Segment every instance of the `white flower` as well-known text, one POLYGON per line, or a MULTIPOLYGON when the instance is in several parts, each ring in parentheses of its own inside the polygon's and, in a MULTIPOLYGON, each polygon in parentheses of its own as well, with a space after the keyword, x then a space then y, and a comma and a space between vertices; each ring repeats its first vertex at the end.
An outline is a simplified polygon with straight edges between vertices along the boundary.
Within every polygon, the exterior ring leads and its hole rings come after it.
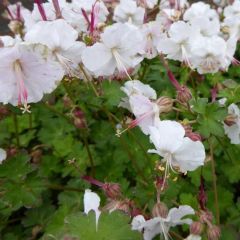
POLYGON ((125 85, 120 89, 128 96, 124 98, 123 98, 119 105, 120 106, 125 108, 132 112, 135 115, 136 119, 131 122, 129 127, 132 128, 138 125, 140 127, 144 134, 149 134, 149 127, 151 126, 155 126, 156 123, 161 120, 159 118, 160 110, 157 103, 151 100, 156 100, 157 96, 155 90, 150 87, 149 85, 141 83, 141 82, 137 80, 133 80, 125 83, 125 85))
POLYGON ((158 51, 161 53, 167 54, 167 58, 186 62, 190 67, 191 65, 190 60, 191 58, 190 45, 190 39, 194 37, 195 39, 198 32, 198 29, 194 29, 191 25, 182 21, 178 21, 178 22, 172 24, 169 31, 169 38, 164 38, 159 41, 158 47, 158 51))
POLYGON ((30 31, 26 33, 25 39, 27 42, 34 43, 40 43, 45 45, 49 47, 52 51, 56 57, 56 59, 60 62, 64 69, 66 74, 73 75, 76 75, 73 70, 78 68, 78 65, 81 61, 81 56, 82 52, 85 47, 84 43, 77 41, 78 36, 78 32, 71 27, 64 19, 59 19, 54 21, 49 22, 47 21, 43 21, 39 22, 32 27, 30 31))
POLYGON ((170 121, 166 120, 167 121, 162 121, 153 127, 150 127, 150 138, 151 142, 156 146, 156 150, 149 150, 150 153, 156 153, 163 157, 163 161, 166 162, 165 179, 169 171, 169 168, 173 170, 173 168, 177 168, 180 172, 184 173, 188 171, 192 171, 196 169, 204 164, 205 156, 205 150, 202 142, 198 141, 192 141, 189 137, 184 137, 185 131, 181 124, 174 121, 170 121))
MULTIPOLYGON (((28 31, 37 23, 41 21, 43 21, 43 17, 40 12, 37 4, 35 2, 34 5, 32 12, 26 11, 22 12, 22 16, 24 20, 24 25, 26 29, 26 31, 28 31)), ((42 7, 44 11, 45 16, 48 21, 52 21, 57 19, 56 13, 52 0, 47 1, 49 2, 42 3, 42 7)), ((58 0, 60 7, 61 11, 63 12, 65 8, 66 8, 68 4, 66 1, 67 0, 58 0)))
POLYGON ((143 35, 144 39, 143 41, 144 55, 146 58, 151 59, 157 56, 158 54, 157 48, 158 44, 160 38, 164 36, 163 33, 163 31, 159 25, 159 23, 155 21, 153 21, 143 25, 141 31, 143 35))
POLYGON ((117 22, 123 22, 121 23, 127 22, 131 23, 135 25, 142 25, 144 21, 145 9, 141 7, 138 7, 136 2, 133 0, 122 0, 119 2, 121 3, 117 5, 114 11, 113 21, 114 20, 117 22))
POLYGON ((135 115, 136 119, 130 123, 130 128, 135 126, 137 125, 140 127, 144 134, 148 135, 150 130, 150 127, 153 126, 157 125, 157 123, 160 122, 159 114, 160 116, 160 110, 156 102, 151 101, 150 99, 142 95, 134 95, 129 97, 130 111, 135 115))
POLYGON ((139 5, 145 8, 149 8, 150 9, 154 8, 154 7, 157 3, 159 1, 155 0, 136 0, 138 4, 139 5))
POLYGON ((7 158, 7 154, 5 150, 1 148, 0 149, 0 163, 1 165, 3 161, 7 158))
POLYGON ((167 240, 169 239, 168 234, 170 227, 174 227, 178 225, 186 224, 190 225, 192 222, 192 220, 188 218, 186 219, 181 219, 187 215, 194 214, 195 214, 194 210, 189 206, 185 205, 181 206, 178 207, 180 208, 171 208, 166 218, 158 217, 156 217, 146 221, 143 216, 139 215, 133 218, 132 225, 132 230, 137 230, 141 232, 144 230, 144 240, 151 240, 156 236, 159 234, 163 234, 165 239, 167 240))
POLYGON ((88 189, 85 190, 84 199, 84 213, 87 214, 91 211, 93 210, 95 212, 96 218, 96 229, 98 225, 98 222, 101 212, 99 209, 100 203, 100 197, 95 193, 88 189))
POLYGON ((229 126, 225 124, 224 125, 225 134, 230 138, 232 144, 240 144, 240 110, 236 104, 231 104, 228 108, 228 113, 234 117, 235 119, 235 124, 229 126))
POLYGON ((11 47, 0 48, 0 90, 1 88, 0 102, 5 104, 10 103, 15 106, 18 105, 24 105, 24 111, 28 111, 27 103, 36 102, 40 101, 45 93, 50 93, 57 87, 57 83, 61 80, 64 75, 64 73, 59 63, 54 60, 47 47, 40 45, 26 44, 22 43, 11 47))
POLYGON ((227 17, 240 17, 240 2, 239 0, 235 0, 232 5, 230 5, 224 8, 224 16, 227 17))
POLYGON ((128 74, 127 69, 134 68, 141 62, 143 58, 139 54, 142 50, 142 36, 137 28, 128 24, 117 23, 106 28, 103 34, 101 34, 101 42, 97 43, 90 47, 88 47, 83 51, 82 60, 86 68, 97 76, 109 76, 113 74, 117 68, 119 72, 122 72, 128 74))
POLYGON ((222 67, 223 67, 227 46, 225 40, 220 37, 216 36, 211 36, 213 37, 200 37, 196 39, 195 40, 195 41, 191 43, 191 50, 194 57, 192 61, 193 66, 197 69, 200 74, 209 73, 215 73, 222 67))
POLYGON ((66 21, 70 24, 80 33, 84 33, 88 31, 91 24, 92 24, 92 27, 96 27, 100 24, 105 22, 109 13, 103 1, 99 0, 98 1, 94 0, 73 0, 72 3, 68 4, 68 8, 65 8, 65 11, 63 11, 63 16, 66 21), (95 22, 90 22, 93 20, 95 22))
POLYGON ((191 234, 185 239, 183 240, 201 240, 202 239, 201 236, 191 234))
POLYGON ((191 7, 186 10, 184 14, 183 19, 186 21, 191 21, 196 18, 200 17, 204 17, 209 19, 210 20, 217 18, 218 19, 219 17, 217 11, 213 9, 211 9, 210 5, 205 3, 201 1, 198 2, 193 4, 192 3, 191 7))

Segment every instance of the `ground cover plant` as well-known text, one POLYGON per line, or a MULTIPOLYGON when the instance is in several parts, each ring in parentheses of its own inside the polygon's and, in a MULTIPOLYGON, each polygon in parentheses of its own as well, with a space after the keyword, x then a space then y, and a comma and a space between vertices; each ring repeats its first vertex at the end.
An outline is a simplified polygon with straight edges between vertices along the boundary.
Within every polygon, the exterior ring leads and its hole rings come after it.
POLYGON ((30 10, 20 2, 12 3, 2 0, 3 16, 8 23, 9 34, 0 36, 0 193, 0 239, 7 240, 33 239, 52 240, 153 240, 157 239, 216 240, 240 240, 240 85, 239 74, 240 0, 230 1, 190 2, 183 0, 71 0, 50 0, 46 2, 35 0, 30 10))

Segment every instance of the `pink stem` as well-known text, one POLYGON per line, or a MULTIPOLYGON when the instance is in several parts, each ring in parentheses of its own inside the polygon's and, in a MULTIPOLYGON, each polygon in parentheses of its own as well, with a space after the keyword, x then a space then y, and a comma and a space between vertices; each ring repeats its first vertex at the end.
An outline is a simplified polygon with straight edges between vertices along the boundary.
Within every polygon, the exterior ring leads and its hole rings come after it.
POLYGON ((105 184, 89 176, 84 176, 81 178, 88 182, 92 184, 102 188, 102 186, 103 188, 105 184))
POLYGON ((168 69, 167 71, 168 77, 171 82, 176 89, 176 90, 181 91, 182 89, 181 85, 179 83, 176 79, 172 72, 170 72, 172 71, 168 69))

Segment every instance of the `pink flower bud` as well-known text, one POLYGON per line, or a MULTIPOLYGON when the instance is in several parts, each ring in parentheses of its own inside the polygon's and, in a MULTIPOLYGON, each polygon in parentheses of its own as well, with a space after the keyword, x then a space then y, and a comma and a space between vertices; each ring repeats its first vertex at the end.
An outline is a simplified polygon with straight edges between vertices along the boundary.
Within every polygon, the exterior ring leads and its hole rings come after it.
POLYGON ((220 239, 221 232, 219 227, 215 225, 214 225, 210 227, 209 227, 207 232, 208 240, 216 240, 220 239))
POLYGON ((185 86, 181 86, 181 89, 177 90, 177 100, 182 103, 186 103, 190 101, 192 99, 192 95, 189 89, 185 86))
POLYGON ((82 108, 76 107, 73 111, 73 113, 75 117, 80 119, 84 118, 85 114, 84 113, 81 109, 82 108))
POLYGON ((168 214, 168 209, 166 205, 164 203, 160 202, 158 203, 156 203, 153 208, 152 211, 152 216, 155 217, 159 217, 166 218, 168 214))
POLYGON ((86 124, 84 120, 77 118, 74 119, 74 124, 76 128, 81 129, 86 129, 86 124))
POLYGON ((190 233, 194 235, 201 235, 203 231, 204 225, 200 222, 193 222, 190 227, 190 233))
POLYGON ((186 137, 188 137, 193 141, 202 141, 202 138, 200 134, 198 133, 192 132, 188 134, 186 134, 186 137))
POLYGON ((159 107, 160 113, 167 113, 171 111, 173 106, 173 99, 169 98, 170 97, 162 96, 164 97, 159 97, 161 98, 157 99, 157 102, 156 102, 159 107))
POLYGON ((213 216, 211 212, 207 210, 203 211, 201 211, 200 214, 199 218, 201 223, 205 223, 209 224, 208 223, 213 221, 213 216))
POLYGON ((121 188, 119 184, 115 183, 105 183, 102 188, 105 193, 107 196, 108 197, 112 199, 116 199, 120 197, 121 197, 122 193, 121 192, 121 188))

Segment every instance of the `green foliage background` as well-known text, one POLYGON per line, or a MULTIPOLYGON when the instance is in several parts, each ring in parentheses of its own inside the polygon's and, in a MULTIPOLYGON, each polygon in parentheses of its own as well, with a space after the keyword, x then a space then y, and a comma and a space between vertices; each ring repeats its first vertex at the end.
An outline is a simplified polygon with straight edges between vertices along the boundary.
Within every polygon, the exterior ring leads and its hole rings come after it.
MULTIPOLYGON (((68 235, 71 239, 98 240, 137 240, 142 238, 139 233, 131 231, 129 225, 130 219, 122 213, 102 214, 98 228, 100 232, 95 232, 95 219, 93 213, 87 217, 82 214, 83 208, 83 194, 85 189, 90 187, 101 195, 102 202, 103 207, 106 199, 99 189, 91 186, 80 178, 84 175, 91 175, 102 182, 116 182, 121 184, 125 196, 135 201, 139 208, 145 209, 146 213, 150 212, 156 200, 156 194, 154 186, 155 176, 161 173, 155 170, 155 164, 159 157, 153 154, 147 154, 147 150, 152 148, 148 138, 137 128, 125 132, 119 139, 116 135, 116 125, 129 115, 127 111, 117 107, 123 94, 120 89, 124 82, 118 81, 110 82, 106 80, 94 83, 94 87, 100 95, 96 96, 91 85, 77 79, 70 81, 64 80, 55 92, 39 103, 31 106, 32 113, 23 115, 19 109, 7 106, 9 114, 0 120, 0 140, 1 146, 13 154, 0 167, 0 226, 1 232, 0 239, 7 240, 34 239, 66 239, 68 235), (85 114, 88 129, 79 129, 75 127, 72 115, 73 105, 81 108, 85 114), (73 103, 67 106, 64 101, 64 96, 70 98, 73 103), (75 166, 68 162, 75 159, 75 166)), ((240 222, 240 146, 230 144, 229 140, 224 134, 222 122, 227 114, 226 107, 222 107, 216 103, 211 103, 210 89, 218 83, 225 87, 219 93, 218 97, 228 97, 228 104, 240 102, 240 67, 231 67, 228 73, 219 73, 202 77, 186 68, 175 63, 171 63, 170 67, 179 81, 186 84, 192 91, 194 97, 190 104, 193 105, 192 113, 183 108, 181 113, 174 112, 161 116, 162 119, 169 119, 181 121, 197 120, 193 127, 205 137, 204 145, 209 156, 209 143, 213 145, 216 167, 218 196, 222 234, 221 240, 239 240, 240 222)), ((171 207, 181 204, 188 204, 197 210, 198 206, 197 196, 201 172, 206 182, 206 190, 208 197, 207 207, 216 215, 211 161, 209 160, 202 169, 190 173, 186 176, 179 175, 177 182, 169 180, 169 186, 161 200, 171 207)), ((153 87, 157 92, 159 96, 175 97, 174 88, 170 85, 165 69, 157 58, 151 61, 144 61, 137 78, 153 87)), ((182 236, 188 236, 187 229, 174 229, 182 236)))

